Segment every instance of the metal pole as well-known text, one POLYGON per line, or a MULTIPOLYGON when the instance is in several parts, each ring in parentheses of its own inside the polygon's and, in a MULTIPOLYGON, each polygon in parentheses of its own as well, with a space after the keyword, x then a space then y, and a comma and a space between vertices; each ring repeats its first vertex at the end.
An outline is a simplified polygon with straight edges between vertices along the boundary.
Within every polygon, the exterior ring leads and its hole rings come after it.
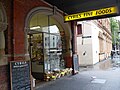
POLYGON ((49 60, 50 70, 51 72, 51 65, 50 52, 50 15, 48 15, 48 29, 49 41, 49 46, 48 50, 49 54, 49 60))
POLYGON ((75 39, 75 21, 73 21, 71 22, 71 26, 72 38, 71 45, 72 43, 72 67, 73 71, 72 69, 72 75, 76 75, 75 74, 74 61, 73 59, 74 57, 75 52, 76 54, 75 49, 75 42, 76 44, 75 39))
POLYGON ((116 52, 116 40, 115 35, 116 37, 116 32, 114 30, 114 36, 115 48, 115 54, 116 52))
POLYGON ((116 32, 114 30, 114 36, 115 48, 115 57, 117 54, 116 50, 117 52, 116 47, 116 40, 115 35, 116 37, 116 32))

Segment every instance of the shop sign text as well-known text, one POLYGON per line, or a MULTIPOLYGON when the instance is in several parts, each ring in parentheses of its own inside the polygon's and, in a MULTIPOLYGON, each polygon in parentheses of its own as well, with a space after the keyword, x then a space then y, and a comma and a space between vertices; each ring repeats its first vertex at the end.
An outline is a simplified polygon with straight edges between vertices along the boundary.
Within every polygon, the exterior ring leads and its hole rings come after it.
POLYGON ((117 7, 108 7, 110 8, 105 8, 97 10, 89 11, 75 14, 69 15, 68 15, 64 17, 65 21, 68 21, 81 19, 93 17, 100 16, 113 14, 117 14, 118 12, 117 7))

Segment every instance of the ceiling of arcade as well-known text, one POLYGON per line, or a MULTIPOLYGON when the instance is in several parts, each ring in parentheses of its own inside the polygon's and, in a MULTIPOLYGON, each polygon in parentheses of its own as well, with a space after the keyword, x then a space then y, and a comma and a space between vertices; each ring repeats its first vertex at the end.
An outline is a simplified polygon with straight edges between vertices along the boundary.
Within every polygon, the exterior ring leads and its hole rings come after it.
POLYGON ((82 12, 87 11, 94 10, 107 7, 116 6, 120 7, 120 0, 43 0, 51 4, 52 5, 56 6, 58 8, 68 14, 73 14, 82 12))

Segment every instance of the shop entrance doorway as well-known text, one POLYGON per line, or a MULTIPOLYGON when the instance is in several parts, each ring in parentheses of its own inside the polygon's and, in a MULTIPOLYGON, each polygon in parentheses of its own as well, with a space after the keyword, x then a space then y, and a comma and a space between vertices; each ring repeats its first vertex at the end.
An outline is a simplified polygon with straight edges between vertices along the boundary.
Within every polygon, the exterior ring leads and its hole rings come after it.
POLYGON ((60 29, 60 25, 59 28, 56 24, 56 22, 52 17, 38 13, 39 14, 34 15, 31 20, 30 25, 30 30, 28 32, 28 49, 32 66, 32 73, 33 77, 37 79, 44 80, 45 78, 45 74, 52 73, 54 71, 60 71, 60 70, 65 68, 65 64, 64 55, 66 48, 66 43, 65 39, 66 39, 63 33, 65 31, 62 31, 63 36, 62 34, 61 36, 60 29), (44 18, 44 20, 42 19, 44 21, 41 21, 41 18, 44 18))
POLYGON ((50 72, 56 69, 60 69, 65 67, 65 62, 62 55, 62 48, 61 44, 62 46, 61 35, 60 37, 59 33, 54 33, 40 32, 30 31, 28 35, 29 43, 29 51, 32 64, 32 70, 33 76, 39 79, 42 79, 43 78, 43 74, 46 73, 50 72))

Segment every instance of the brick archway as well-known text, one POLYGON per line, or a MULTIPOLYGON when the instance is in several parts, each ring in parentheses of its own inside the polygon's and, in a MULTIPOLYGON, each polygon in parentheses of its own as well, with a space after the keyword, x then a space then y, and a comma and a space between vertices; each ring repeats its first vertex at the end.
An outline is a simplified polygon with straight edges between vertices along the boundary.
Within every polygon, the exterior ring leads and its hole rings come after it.
MULTIPOLYGON (((24 27, 25 33, 25 51, 27 55, 29 55, 28 52, 28 43, 27 34, 29 30, 30 26, 29 28, 31 18, 36 14, 38 13, 42 13, 46 15, 53 15, 54 17, 59 23, 60 24, 67 35, 68 41, 67 42, 69 43, 71 39, 71 35, 72 37, 71 32, 70 25, 68 23, 64 23, 64 19, 63 15, 59 12, 57 11, 54 15, 53 10, 53 9, 45 7, 35 7, 37 8, 33 8, 28 14, 25 21, 25 29, 24 27)), ((68 45, 68 48, 70 48, 70 45, 68 45)))

